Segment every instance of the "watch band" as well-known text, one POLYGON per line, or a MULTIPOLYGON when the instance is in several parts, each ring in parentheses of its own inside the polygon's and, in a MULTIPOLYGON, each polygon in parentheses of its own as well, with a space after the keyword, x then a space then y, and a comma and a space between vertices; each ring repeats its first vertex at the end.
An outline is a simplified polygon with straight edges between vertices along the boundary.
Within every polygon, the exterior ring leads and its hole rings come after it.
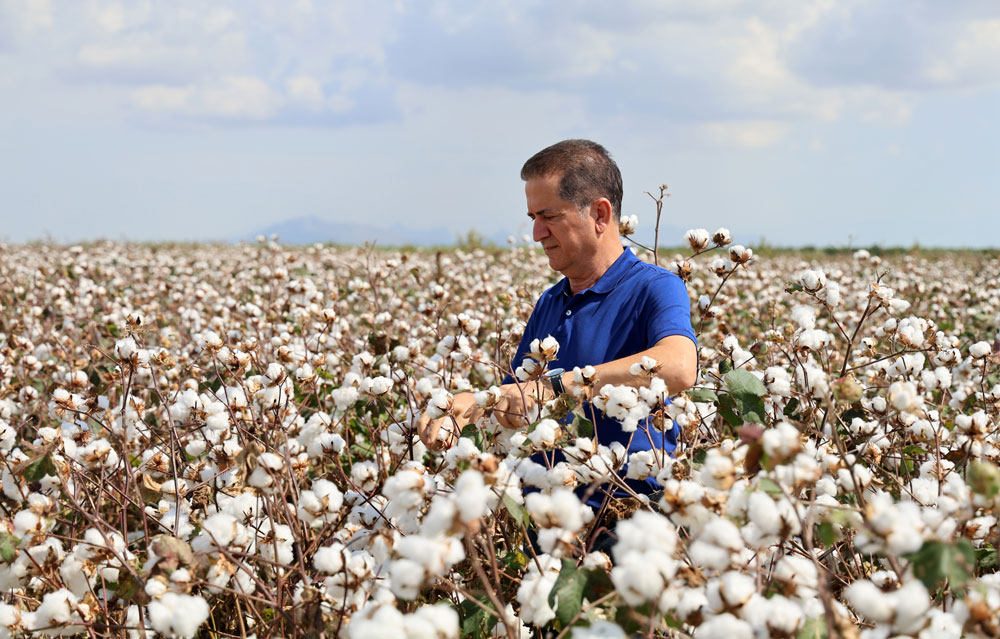
POLYGON ((552 369, 546 372, 546 376, 549 381, 556 396, 560 396, 566 392, 565 386, 562 381, 562 376, 565 372, 565 370, 561 368, 555 368, 557 369, 552 369))

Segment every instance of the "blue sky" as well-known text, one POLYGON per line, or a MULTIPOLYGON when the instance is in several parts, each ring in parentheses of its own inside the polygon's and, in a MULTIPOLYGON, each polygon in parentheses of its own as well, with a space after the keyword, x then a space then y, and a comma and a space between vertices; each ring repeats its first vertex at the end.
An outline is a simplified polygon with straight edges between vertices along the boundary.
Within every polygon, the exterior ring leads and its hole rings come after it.
POLYGON ((676 229, 729 227, 736 241, 792 245, 1000 246, 1000 2, 911 0, 718 0, 361 2, 158 0, 0 0, 0 240, 211 240, 241 236, 282 220, 304 216, 356 223, 447 229, 443 243, 473 227, 487 234, 529 232, 519 167, 536 150, 567 137, 588 137, 608 146, 623 170, 625 185, 624 213, 639 215, 641 230, 650 231, 654 207, 642 191, 670 184, 664 224, 676 229))

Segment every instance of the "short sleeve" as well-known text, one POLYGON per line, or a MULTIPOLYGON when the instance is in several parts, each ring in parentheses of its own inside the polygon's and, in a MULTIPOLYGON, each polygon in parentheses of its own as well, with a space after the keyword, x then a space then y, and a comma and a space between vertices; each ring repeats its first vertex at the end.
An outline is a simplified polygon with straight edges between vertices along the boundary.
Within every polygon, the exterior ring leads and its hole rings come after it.
POLYGON ((691 322, 690 300, 684 282, 673 273, 664 272, 650 279, 646 293, 647 302, 644 307, 643 316, 647 339, 647 347, 651 347, 665 337, 675 335, 683 335, 689 337, 697 347, 697 342, 691 322))

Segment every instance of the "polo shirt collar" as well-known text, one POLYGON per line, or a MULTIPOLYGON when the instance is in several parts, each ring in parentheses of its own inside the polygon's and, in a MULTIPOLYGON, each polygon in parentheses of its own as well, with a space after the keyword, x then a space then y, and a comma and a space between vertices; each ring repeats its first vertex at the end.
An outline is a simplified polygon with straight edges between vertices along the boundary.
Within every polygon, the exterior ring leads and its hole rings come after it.
MULTIPOLYGON (((613 290, 632 266, 639 260, 632 251, 630 247, 623 247, 623 252, 598 280, 593 286, 580 292, 581 294, 590 291, 599 294, 605 294, 613 290)), ((564 277, 559 284, 562 294, 567 297, 573 296, 568 278, 564 277)))

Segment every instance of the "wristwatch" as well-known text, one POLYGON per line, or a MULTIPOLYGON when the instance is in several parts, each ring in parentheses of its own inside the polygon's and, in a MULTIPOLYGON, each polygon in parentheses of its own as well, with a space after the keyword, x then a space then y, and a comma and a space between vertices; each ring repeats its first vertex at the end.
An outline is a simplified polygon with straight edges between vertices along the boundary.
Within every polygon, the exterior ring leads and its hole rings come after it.
POLYGON ((562 376, 566 371, 562 368, 557 368, 546 371, 545 376, 549 382, 557 398, 566 392, 566 390, 562 381, 562 376))

